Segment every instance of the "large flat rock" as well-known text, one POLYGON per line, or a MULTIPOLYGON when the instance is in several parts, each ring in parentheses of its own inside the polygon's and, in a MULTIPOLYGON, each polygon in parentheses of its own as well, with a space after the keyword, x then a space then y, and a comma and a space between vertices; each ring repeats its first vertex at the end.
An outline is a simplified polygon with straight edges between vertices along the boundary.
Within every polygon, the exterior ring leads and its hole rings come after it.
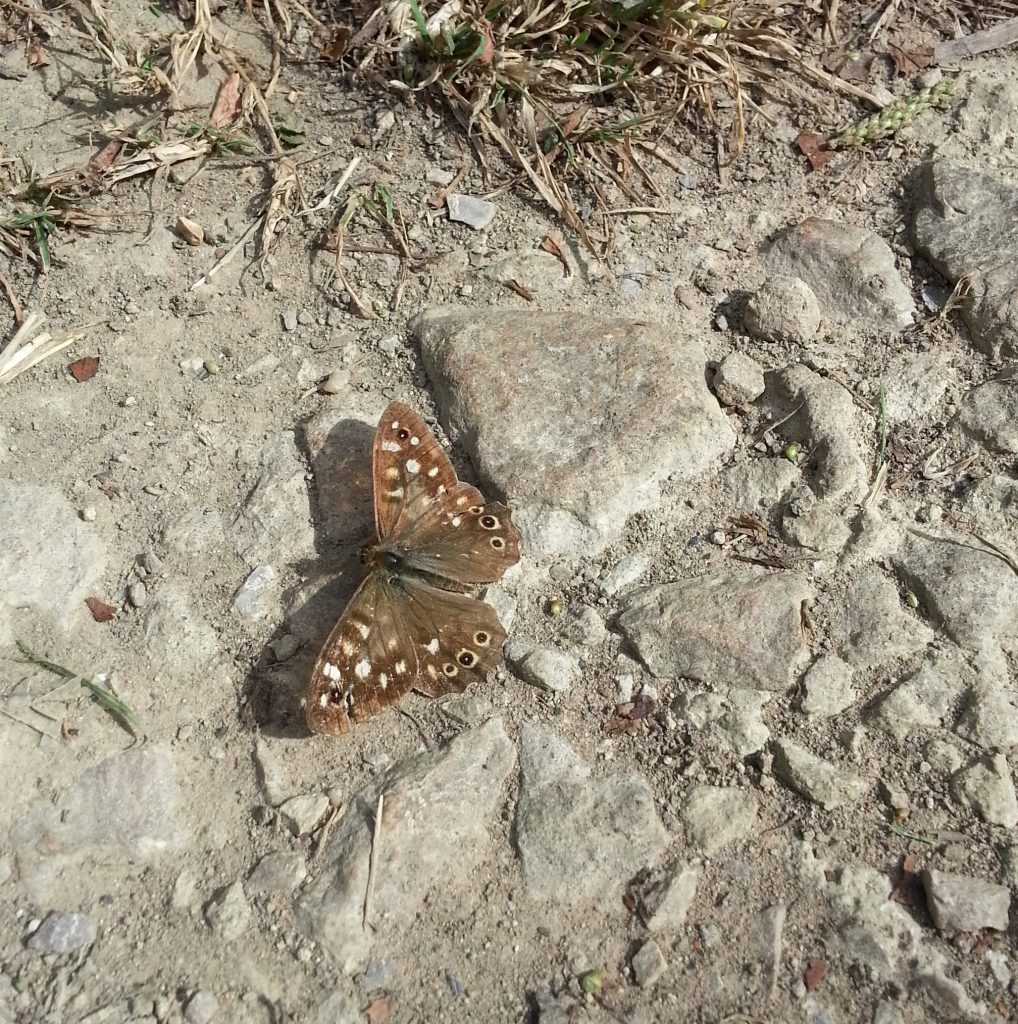
POLYGON ((655 676, 684 678, 712 684, 775 691, 789 688, 805 664, 807 653, 801 626, 801 604, 813 596, 805 578, 794 573, 776 574, 756 569, 738 569, 638 590, 623 600, 617 625, 655 676))
POLYGON ((912 227, 916 247, 952 284, 964 277, 971 285, 960 309, 978 348, 994 358, 1018 356, 1018 188, 989 175, 943 159, 927 164, 919 178, 912 227))
POLYGON ((549 553, 592 554, 619 534, 628 514, 653 507, 665 478, 689 479, 707 470, 734 442, 734 433, 705 383, 706 356, 701 346, 677 331, 634 320, 594 320, 577 313, 484 312, 447 307, 427 311, 415 325, 425 365, 436 392, 444 423, 464 444, 480 477, 508 498, 532 548, 549 553))
POLYGON ((447 746, 407 760, 357 794, 331 838, 320 874, 297 904, 298 923, 350 972, 361 964, 371 947, 375 930, 362 924, 379 793, 384 793, 383 814, 372 899, 372 920, 384 940, 414 926, 422 904, 433 890, 467 887, 472 870, 490 850, 489 823, 502 798, 505 780, 516 762, 515 750, 500 720, 496 718, 456 737, 447 746))

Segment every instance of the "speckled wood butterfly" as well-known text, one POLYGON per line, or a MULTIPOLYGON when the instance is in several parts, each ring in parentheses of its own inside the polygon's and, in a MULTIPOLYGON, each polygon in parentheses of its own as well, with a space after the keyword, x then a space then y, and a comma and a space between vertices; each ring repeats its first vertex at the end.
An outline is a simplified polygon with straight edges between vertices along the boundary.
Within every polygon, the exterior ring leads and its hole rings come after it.
POLYGON ((374 439, 372 474, 377 541, 361 554, 371 568, 323 647, 309 684, 305 708, 308 725, 313 733, 340 734, 397 701, 412 688, 431 696, 463 691, 468 684, 482 678, 501 661, 505 633, 492 607, 468 593, 473 587, 497 581, 519 559, 519 534, 505 505, 486 502, 477 489, 458 480, 449 459, 421 417, 406 405, 392 402, 384 412, 374 439))

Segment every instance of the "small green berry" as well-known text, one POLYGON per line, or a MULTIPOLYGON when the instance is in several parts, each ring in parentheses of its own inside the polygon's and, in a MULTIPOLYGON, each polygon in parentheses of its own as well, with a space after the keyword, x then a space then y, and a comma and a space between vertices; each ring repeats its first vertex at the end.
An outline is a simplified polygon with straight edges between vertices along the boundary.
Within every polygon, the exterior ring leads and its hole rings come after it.
POLYGON ((797 462, 800 452, 800 448, 798 444, 794 442, 790 442, 785 448, 783 452, 784 457, 793 463, 797 462))
POLYGON ((604 972, 600 967, 587 971, 580 975, 578 979, 581 990, 586 994, 591 995, 597 994, 602 989, 604 978, 604 972))

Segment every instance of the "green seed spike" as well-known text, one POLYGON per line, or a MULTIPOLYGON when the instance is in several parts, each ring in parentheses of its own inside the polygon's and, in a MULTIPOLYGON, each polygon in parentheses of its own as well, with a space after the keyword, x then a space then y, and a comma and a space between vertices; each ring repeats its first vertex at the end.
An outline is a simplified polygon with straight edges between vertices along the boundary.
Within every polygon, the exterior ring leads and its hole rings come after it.
POLYGON ((858 147, 895 133, 912 122, 920 113, 932 107, 946 105, 954 99, 955 79, 944 79, 938 83, 902 100, 890 104, 881 110, 831 138, 828 143, 828 148, 835 149, 858 147))

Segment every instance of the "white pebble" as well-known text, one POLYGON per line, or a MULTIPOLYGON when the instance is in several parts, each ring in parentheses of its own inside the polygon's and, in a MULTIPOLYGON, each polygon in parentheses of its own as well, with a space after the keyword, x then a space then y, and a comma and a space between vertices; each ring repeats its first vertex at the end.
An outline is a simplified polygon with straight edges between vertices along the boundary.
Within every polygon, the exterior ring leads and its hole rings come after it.
POLYGON ((87 506, 81 510, 80 515, 81 519, 86 522, 94 522, 97 517, 97 509, 93 506, 87 506))

